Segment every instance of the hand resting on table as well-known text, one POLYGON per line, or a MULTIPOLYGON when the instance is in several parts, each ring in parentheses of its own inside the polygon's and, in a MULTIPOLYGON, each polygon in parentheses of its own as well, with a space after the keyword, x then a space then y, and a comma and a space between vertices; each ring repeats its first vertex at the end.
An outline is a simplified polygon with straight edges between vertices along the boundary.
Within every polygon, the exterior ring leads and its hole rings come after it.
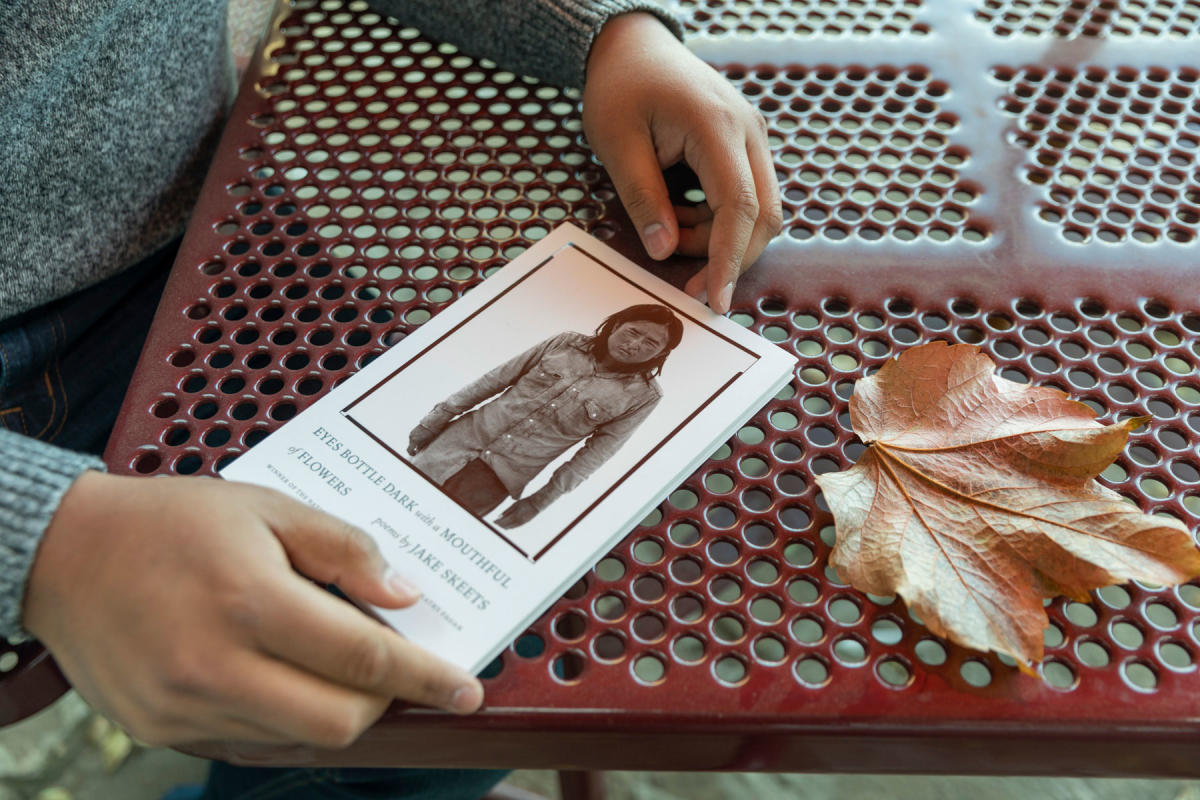
POLYGON ((707 264, 687 283, 686 292, 707 301, 716 313, 726 313, 736 279, 759 255, 783 225, 779 189, 762 116, 721 75, 687 50, 655 16, 640 12, 621 15, 606 23, 592 45, 583 95, 583 123, 588 142, 605 165, 650 257, 661 260, 675 252, 690 256, 708 256, 707 264), (707 202, 697 207, 672 207, 661 170, 683 160, 697 173, 707 202))

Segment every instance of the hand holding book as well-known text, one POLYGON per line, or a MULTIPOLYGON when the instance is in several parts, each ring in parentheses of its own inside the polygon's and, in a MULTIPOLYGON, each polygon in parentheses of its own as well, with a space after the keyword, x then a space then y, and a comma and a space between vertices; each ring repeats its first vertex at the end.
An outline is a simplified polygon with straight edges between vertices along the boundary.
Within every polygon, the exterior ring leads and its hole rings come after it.
POLYGON ((65 675, 83 696, 141 740, 158 746, 219 739, 261 742, 301 742, 328 747, 347 746, 397 698, 459 712, 473 712, 482 702, 482 687, 471 675, 413 644, 305 578, 336 583, 355 596, 387 608, 407 608, 418 601, 419 591, 391 573, 376 543, 360 529, 270 489, 203 478, 144 479, 87 472, 71 486, 44 538, 28 587, 23 624, 51 649, 65 675))

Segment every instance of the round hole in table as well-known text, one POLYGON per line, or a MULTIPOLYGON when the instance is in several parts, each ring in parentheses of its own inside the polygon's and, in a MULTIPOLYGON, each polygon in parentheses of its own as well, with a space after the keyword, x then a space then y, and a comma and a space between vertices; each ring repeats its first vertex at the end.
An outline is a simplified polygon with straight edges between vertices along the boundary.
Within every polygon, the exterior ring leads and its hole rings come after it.
POLYGON ((799 682, 803 685, 810 688, 822 688, 830 682, 830 671, 828 663, 821 657, 816 655, 808 655, 797 660, 794 667, 794 672, 799 682))
POLYGON ((1107 666, 1111 660, 1110 649, 1098 640, 1092 639, 1078 641, 1075 648, 1079 663, 1084 666, 1094 668, 1102 668, 1107 666))
POLYGON ((625 600, 617 594, 609 592, 598 596, 593 603, 593 610, 597 618, 604 621, 611 622, 621 619, 625 612, 625 600))
POLYGON ((573 610, 559 615, 554 621, 553 626, 554 633, 560 638, 567 641, 575 641, 582 637, 586 631, 588 623, 585 615, 577 611, 573 610))
POLYGON ((665 620, 659 615, 655 613, 644 613, 637 616, 632 623, 632 630, 635 637, 644 642, 653 642, 662 638, 666 630, 665 620))
POLYGON ((726 538, 722 538, 712 541, 707 548, 707 553, 710 560, 715 564, 723 566, 729 566, 734 564, 740 559, 740 549, 734 540, 726 538))
POLYGON ((546 651, 545 642, 540 635, 532 632, 528 632, 518 637, 513 644, 513 649, 519 657, 527 659, 536 658, 546 651))
POLYGON ((959 670, 960 675, 967 684, 976 688, 982 688, 991 684, 993 678, 992 671, 988 665, 979 659, 969 658, 962 663, 959 670))
POLYGON ((574 651, 568 651, 551 660, 550 665, 550 673, 553 678, 560 682, 572 683, 578 681, 585 671, 586 665, 586 660, 582 654, 574 651))
POLYGON ((606 632, 596 637, 592 642, 592 652, 598 660, 613 662, 621 660, 625 656, 626 646, 623 636, 615 632, 606 632))
POLYGON ((738 617, 732 614, 722 614, 712 620, 710 627, 710 632, 714 639, 727 644, 739 642, 745 634, 745 625, 738 617))
POLYGON ((679 522, 672 525, 668 534, 670 539, 676 544, 680 546, 687 547, 692 546, 699 542, 699 529, 693 524, 689 522, 679 522))
POLYGON ((1157 671, 1152 665, 1145 661, 1136 659, 1129 659, 1121 663, 1120 673, 1127 686, 1139 692, 1151 693, 1157 690, 1159 683, 1159 676, 1157 671))
POLYGON ((662 682, 667 672, 667 666, 664 659, 657 655, 646 654, 636 658, 632 661, 631 670, 638 682, 649 685, 653 685, 662 682))
POLYGON ((906 661, 897 657, 885 657, 876 663, 875 672, 877 676, 884 685, 890 688, 897 689, 907 688, 912 683, 913 675, 912 670, 906 661))
POLYGON ((746 664, 738 655, 730 654, 717 659, 713 663, 713 673, 720 683, 729 686, 736 686, 744 682, 748 674, 748 669, 746 664))
POLYGON ((777 565, 773 562, 765 558, 759 558, 750 562, 746 568, 746 573, 749 579, 753 582, 760 585, 769 585, 774 583, 779 577, 779 570, 777 565))
POLYGON ((884 645, 895 645, 899 643, 904 635, 901 626, 897 621, 885 618, 881 618, 874 621, 871 626, 871 634, 874 639, 884 645))
POLYGON ((861 638, 853 635, 844 635, 839 637, 833 642, 832 651, 836 660, 842 664, 853 667, 860 666, 866 662, 868 655, 868 646, 861 638))
POLYGON ((931 666, 940 666, 946 662, 947 658, 947 652, 945 646, 937 640, 926 638, 918 641, 914 648, 914 652, 918 659, 924 663, 931 666))
POLYGON ((699 596, 693 593, 686 593, 674 597, 670 604, 671 614, 677 620, 684 623, 692 623, 700 620, 705 612, 704 600, 699 596))
POLYGON ((783 607, 779 599, 772 595, 763 595, 752 600, 749 606, 750 615, 757 623, 769 625, 779 621, 783 615, 783 607))
POLYGON ((688 634, 678 637, 672 644, 672 651, 678 661, 690 664, 698 663, 704 659, 706 650, 703 639, 695 635, 688 634))
POLYGON ((1140 648, 1145 638, 1141 628, 1135 623, 1126 619, 1116 619, 1111 623, 1110 628, 1111 635, 1116 644, 1126 649, 1133 650, 1140 648))
POLYGON ((1148 622, 1159 630, 1168 630, 1177 626, 1179 622, 1178 614, 1167 603, 1160 601, 1150 601, 1143 606, 1143 615, 1148 622))
POLYGON ((789 582, 787 586, 789 598, 800 605, 811 605, 817 602, 821 596, 820 588, 815 581, 807 577, 799 577, 789 582))
POLYGON ((626 571, 624 563, 618 558, 609 556, 598 562, 594 569, 598 578, 603 581, 610 582, 619 580, 625 575, 626 571))
POLYGON ((858 602, 846 596, 832 598, 827 607, 830 618, 843 625, 854 625, 862 618, 862 609, 858 602))
POLYGON ((658 602, 665 594, 665 582, 659 575, 645 574, 634 579, 631 587, 633 594, 638 600, 648 603, 658 602))
POLYGON ((770 525, 760 522, 752 522, 743 529, 742 535, 745 541, 751 546, 757 548, 767 548, 772 546, 775 541, 775 534, 770 525))
POLYGON ((1070 690, 1076 688, 1079 682, 1074 668, 1065 661, 1054 659, 1047 659, 1041 663, 1041 673, 1047 684, 1058 690, 1070 690))

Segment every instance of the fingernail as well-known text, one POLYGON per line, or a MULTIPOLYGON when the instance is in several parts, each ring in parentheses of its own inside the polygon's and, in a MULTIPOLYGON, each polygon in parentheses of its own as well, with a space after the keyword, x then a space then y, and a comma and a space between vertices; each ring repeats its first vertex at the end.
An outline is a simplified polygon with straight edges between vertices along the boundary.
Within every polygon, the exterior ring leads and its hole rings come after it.
POLYGON ((476 710, 482 703, 482 687, 477 683, 472 683, 461 687, 455 691, 451 699, 450 710, 460 714, 470 713, 476 710))
POLYGON ((648 254, 654 259, 662 259, 670 255, 670 236, 666 227, 659 223, 654 223, 643 229, 643 238, 648 254))
POLYGON ((421 593, 417 587, 399 574, 393 570, 389 568, 385 579, 388 587, 394 595, 406 600, 414 600, 420 597, 421 593))
POLYGON ((731 281, 723 286, 719 291, 717 297, 716 302, 713 306, 713 310, 720 314, 723 314, 729 311, 731 304, 734 282, 731 281))

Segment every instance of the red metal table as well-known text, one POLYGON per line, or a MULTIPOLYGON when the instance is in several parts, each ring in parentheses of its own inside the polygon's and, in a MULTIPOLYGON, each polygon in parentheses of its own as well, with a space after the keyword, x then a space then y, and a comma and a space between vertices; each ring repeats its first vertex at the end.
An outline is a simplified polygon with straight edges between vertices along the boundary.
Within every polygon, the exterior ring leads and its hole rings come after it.
MULTIPOLYGON (((766 116, 784 197, 786 230, 739 286, 732 317, 801 356, 795 379, 487 670, 485 711, 469 718, 396 708, 347 752, 230 746, 227 757, 255 763, 1197 776, 1194 744, 1200 731, 1200 585, 1107 587, 1087 602, 1053 601, 1040 682, 998 658, 946 644, 910 618, 900 600, 854 592, 826 565, 835 532, 812 475, 848 466, 862 450, 849 428, 847 401, 855 380, 907 346, 936 339, 979 344, 1011 379, 1060 387, 1098 409, 1104 422, 1142 413, 1153 416, 1102 480, 1143 507, 1200 528, 1200 163, 1200 72, 1194 64, 1200 31, 1198 0, 959 0, 932 5, 917 0, 677 0, 695 51, 726 74, 766 116)), ((504 71, 374 13, 362 2, 299 0, 281 9, 238 99, 106 457, 114 472, 209 475, 564 220, 579 224, 646 264, 610 185, 581 138, 576 95, 504 71)), ((15 712, 58 690, 29 645, 6 659, 5 696, 15 712)), ((697 264, 680 259, 651 268, 678 284, 697 264)))

